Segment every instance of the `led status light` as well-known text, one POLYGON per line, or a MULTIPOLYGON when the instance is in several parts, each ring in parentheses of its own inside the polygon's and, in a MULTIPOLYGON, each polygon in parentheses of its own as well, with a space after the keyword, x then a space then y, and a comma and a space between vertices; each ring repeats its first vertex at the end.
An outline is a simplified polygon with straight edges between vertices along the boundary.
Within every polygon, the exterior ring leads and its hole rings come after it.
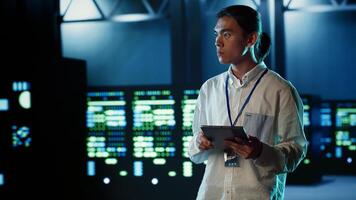
POLYGON ((28 91, 23 91, 19 96, 19 103, 22 108, 26 109, 30 109, 31 107, 31 93, 28 91))
POLYGON ((192 162, 188 161, 184 161, 186 162, 183 162, 183 176, 186 177, 192 177, 193 175, 193 169, 192 162))
POLYGON ((104 184, 109 184, 111 180, 109 179, 111 178, 105 177, 103 180, 104 184))
POLYGON ((328 127, 332 126, 332 112, 331 105, 329 103, 323 102, 325 103, 321 103, 320 114, 320 125, 323 126, 328 126, 328 127))
POLYGON ((151 181, 151 182, 153 185, 157 185, 158 183, 158 179, 157 178, 153 178, 151 181))
POLYGON ((3 186, 4 184, 4 175, 0 173, 0 186, 3 186))
POLYGON ((17 82, 13 82, 13 91, 15 92, 26 91, 30 90, 30 83, 29 83, 25 81, 15 81, 17 82))
POLYGON ((8 99, 0 99, 0 111, 8 111, 9 109, 9 103, 8 99))
POLYGON ((347 163, 350 164, 352 163, 352 158, 350 157, 347 158, 347 163))
POLYGON ((17 148, 20 147, 30 147, 32 140, 30 133, 30 131, 29 127, 25 126, 23 126, 19 127, 15 125, 11 127, 13 131, 12 134, 12 141, 13 147, 17 148))
POLYGON ((88 161, 87 164, 87 175, 90 176, 95 176, 95 162, 93 161, 88 161))
POLYGON ((127 176, 128 174, 128 172, 126 171, 120 171, 119 174, 121 176, 127 176))
POLYGON ((303 105, 304 103, 303 108, 304 108, 303 121, 304 126, 310 126, 310 105, 308 105, 308 101, 306 99, 304 100, 303 98, 303 105))
POLYGON ((308 165, 308 163, 309 165, 311 161, 309 160, 311 159, 304 159, 304 164, 308 165))
POLYGON ((174 177, 178 174, 174 171, 169 171, 168 174, 168 176, 173 177, 174 177))
POLYGON ((143 176, 143 162, 141 161, 135 161, 133 164, 133 168, 134 176, 143 176))

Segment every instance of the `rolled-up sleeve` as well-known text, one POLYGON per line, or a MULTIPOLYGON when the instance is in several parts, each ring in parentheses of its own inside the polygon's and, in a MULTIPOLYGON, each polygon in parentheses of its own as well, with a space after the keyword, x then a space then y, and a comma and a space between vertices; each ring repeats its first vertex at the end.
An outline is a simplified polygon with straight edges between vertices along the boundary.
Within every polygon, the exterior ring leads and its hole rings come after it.
POLYGON ((305 136, 303 126, 303 103, 295 88, 290 85, 278 93, 278 98, 277 102, 279 107, 277 115, 276 127, 276 131, 278 135, 278 141, 275 146, 263 143, 263 148, 260 156, 255 160, 255 164, 266 167, 268 169, 276 173, 285 173, 294 171, 306 154, 308 143, 305 136))
POLYGON ((195 163, 201 163, 208 159, 208 153, 207 151, 203 151, 199 149, 199 133, 201 130, 201 125, 206 125, 207 123, 205 114, 205 104, 203 101, 205 98, 206 93, 204 92, 205 90, 203 89, 204 85, 203 85, 198 96, 194 112, 194 116, 193 120, 192 131, 193 136, 189 143, 188 154, 191 160, 195 163))

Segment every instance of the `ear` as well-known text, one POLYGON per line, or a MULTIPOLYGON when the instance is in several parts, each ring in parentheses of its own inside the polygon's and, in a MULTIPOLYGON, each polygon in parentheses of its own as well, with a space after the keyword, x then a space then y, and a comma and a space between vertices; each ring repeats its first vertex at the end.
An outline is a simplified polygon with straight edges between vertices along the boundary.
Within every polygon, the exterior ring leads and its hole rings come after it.
POLYGON ((258 38, 258 33, 256 32, 252 32, 254 33, 249 34, 247 40, 247 47, 251 47, 252 46, 256 43, 258 38))

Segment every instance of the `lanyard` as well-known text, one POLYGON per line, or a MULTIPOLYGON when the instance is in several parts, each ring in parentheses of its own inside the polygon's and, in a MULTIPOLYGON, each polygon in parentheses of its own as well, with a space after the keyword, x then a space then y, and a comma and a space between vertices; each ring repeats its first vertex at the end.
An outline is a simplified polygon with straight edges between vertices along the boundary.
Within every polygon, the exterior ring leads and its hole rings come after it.
POLYGON ((254 85, 248 96, 240 110, 234 122, 232 122, 231 115, 230 105, 229 101, 228 88, 228 82, 229 76, 227 76, 226 81, 225 88, 226 98, 228 114, 231 126, 234 127, 242 113, 250 99, 255 89, 264 75, 267 73, 268 69, 265 69, 264 71, 254 85))

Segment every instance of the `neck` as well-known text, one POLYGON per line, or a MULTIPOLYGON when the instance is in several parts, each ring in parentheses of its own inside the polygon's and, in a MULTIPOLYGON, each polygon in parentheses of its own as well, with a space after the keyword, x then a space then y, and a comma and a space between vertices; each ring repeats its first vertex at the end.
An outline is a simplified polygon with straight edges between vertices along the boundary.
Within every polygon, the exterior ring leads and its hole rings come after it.
POLYGON ((237 77, 242 83, 242 78, 245 74, 256 66, 257 62, 256 62, 252 59, 247 59, 237 64, 233 63, 232 64, 232 71, 235 77, 237 77))

